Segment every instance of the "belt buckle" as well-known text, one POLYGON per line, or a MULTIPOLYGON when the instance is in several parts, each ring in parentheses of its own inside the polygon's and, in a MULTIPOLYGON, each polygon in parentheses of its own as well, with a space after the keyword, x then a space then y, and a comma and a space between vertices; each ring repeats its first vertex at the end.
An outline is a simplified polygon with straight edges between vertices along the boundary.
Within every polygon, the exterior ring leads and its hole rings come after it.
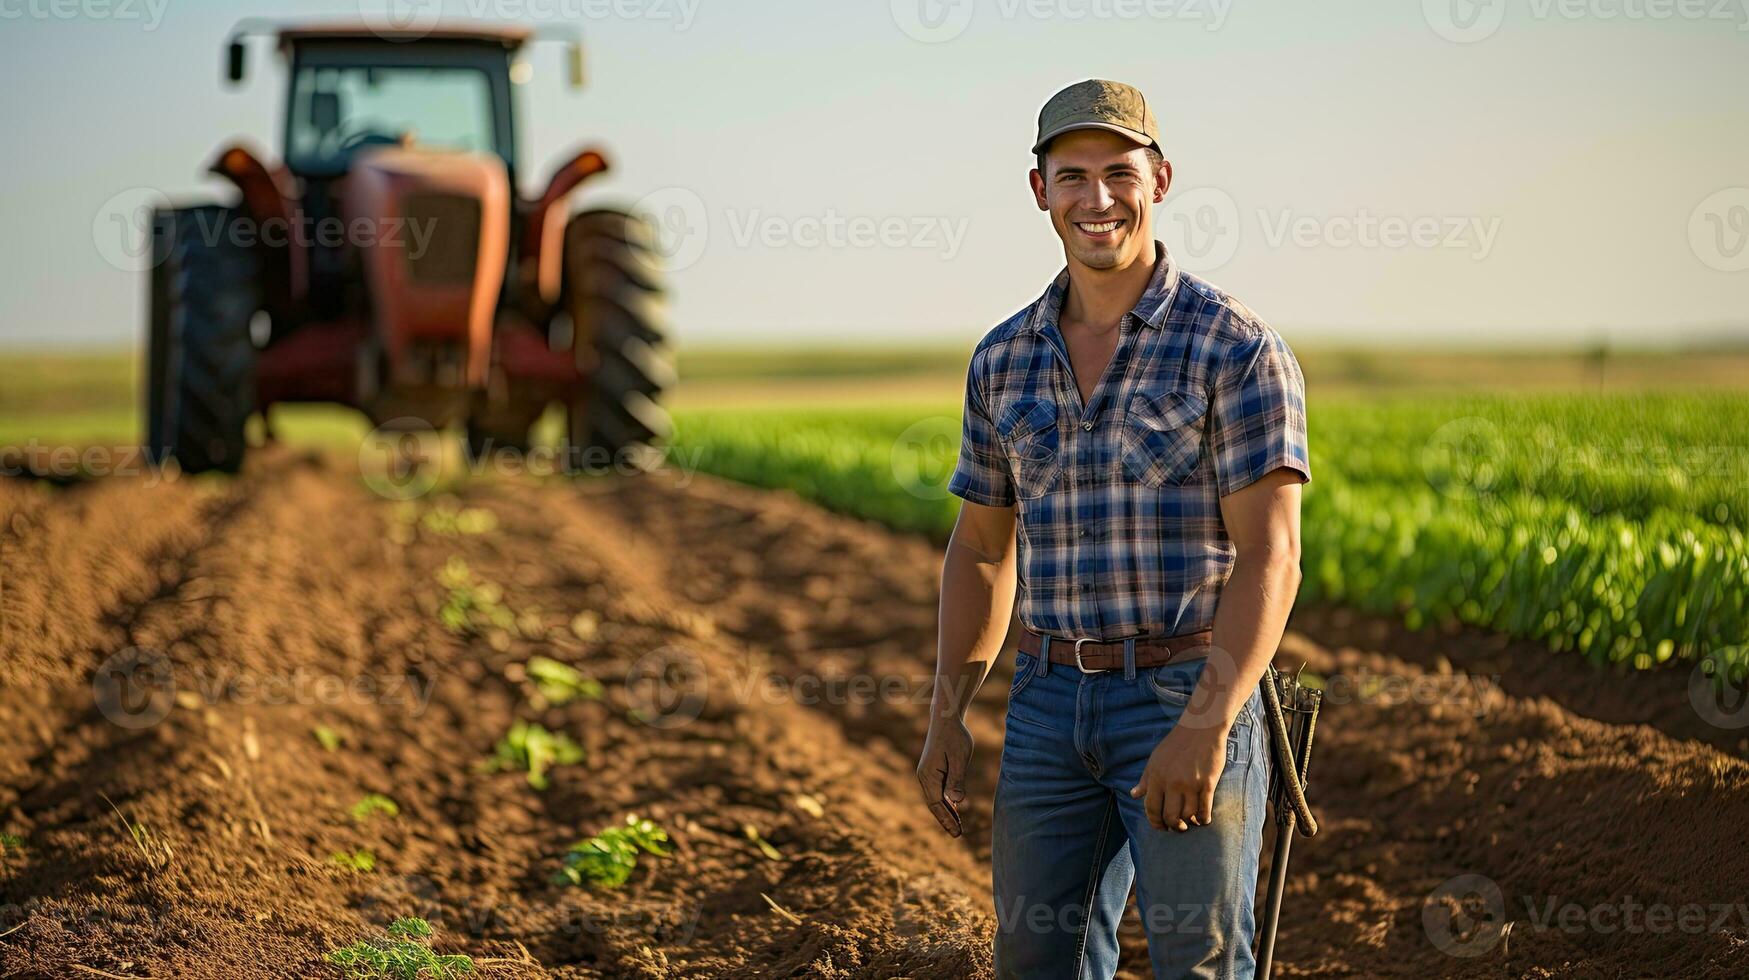
POLYGON ((1074 657, 1077 668, 1084 674, 1105 672, 1108 668, 1086 668, 1082 662, 1081 646, 1088 642, 1100 642, 1095 638, 1081 638, 1074 641, 1074 657))

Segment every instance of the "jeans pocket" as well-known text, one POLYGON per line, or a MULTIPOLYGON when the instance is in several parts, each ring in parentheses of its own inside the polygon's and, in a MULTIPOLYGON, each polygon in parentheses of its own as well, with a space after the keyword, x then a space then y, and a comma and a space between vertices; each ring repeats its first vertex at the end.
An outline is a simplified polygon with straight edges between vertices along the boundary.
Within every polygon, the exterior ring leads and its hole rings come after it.
POLYGON ((1203 420, 1207 412, 1207 403, 1200 395, 1185 391, 1171 391, 1157 397, 1144 392, 1137 392, 1130 398, 1120 434, 1120 455, 1124 469, 1130 476, 1151 488, 1183 485, 1196 473, 1203 457, 1203 420))
POLYGON ((1202 667, 1202 662, 1193 660, 1154 668, 1147 674, 1147 682, 1156 699, 1171 713, 1177 714, 1190 704, 1202 667))
POLYGON ((1037 659, 1027 653, 1017 651, 1014 663, 1013 674, 1009 696, 1011 700, 1020 693, 1030 682, 1036 671, 1037 659))

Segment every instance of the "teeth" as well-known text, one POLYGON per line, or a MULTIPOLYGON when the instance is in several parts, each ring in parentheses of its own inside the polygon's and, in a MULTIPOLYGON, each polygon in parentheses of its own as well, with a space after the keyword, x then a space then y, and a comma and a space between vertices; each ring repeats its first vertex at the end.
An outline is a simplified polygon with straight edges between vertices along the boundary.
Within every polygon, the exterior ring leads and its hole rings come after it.
POLYGON ((1080 223, 1080 226, 1087 231, 1096 234, 1101 234, 1115 230, 1121 223, 1120 219, 1111 221, 1095 223, 1080 223))

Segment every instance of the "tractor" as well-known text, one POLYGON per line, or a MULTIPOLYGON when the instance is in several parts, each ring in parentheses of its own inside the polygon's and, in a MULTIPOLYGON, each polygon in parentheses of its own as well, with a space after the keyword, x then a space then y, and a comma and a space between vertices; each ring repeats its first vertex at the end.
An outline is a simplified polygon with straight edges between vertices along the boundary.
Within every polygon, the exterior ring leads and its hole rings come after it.
MULTIPOLYGON (((538 197, 520 195, 514 91, 532 72, 521 52, 535 35, 520 28, 474 26, 399 30, 363 25, 262 27, 245 21, 229 39, 226 73, 233 85, 244 80, 248 37, 270 32, 289 66, 280 163, 271 165, 241 142, 221 148, 208 170, 235 185, 236 203, 165 207, 152 212, 146 379, 147 453, 186 472, 239 470, 253 438, 272 438, 267 409, 282 402, 332 402, 356 408, 383 430, 462 427, 470 455, 528 449, 535 424, 554 404, 562 409, 563 457, 569 470, 658 464, 671 423, 659 400, 674 378, 662 270, 651 224, 625 209, 597 208, 573 212, 568 202, 578 185, 609 166, 600 149, 582 149, 554 171, 538 197)), ((581 42, 565 40, 573 88, 582 86, 581 42)))

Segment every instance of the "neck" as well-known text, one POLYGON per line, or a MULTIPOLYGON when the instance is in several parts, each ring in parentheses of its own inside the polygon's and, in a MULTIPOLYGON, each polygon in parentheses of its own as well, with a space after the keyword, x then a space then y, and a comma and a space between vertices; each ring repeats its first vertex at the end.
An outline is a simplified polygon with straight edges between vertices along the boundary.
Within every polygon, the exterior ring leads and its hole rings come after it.
POLYGON ((1105 269, 1096 269, 1083 265, 1071 256, 1067 262, 1071 284, 1060 317, 1069 323, 1114 329, 1125 313, 1133 309, 1147 287, 1158 259, 1154 245, 1150 239, 1133 261, 1126 265, 1105 269))

